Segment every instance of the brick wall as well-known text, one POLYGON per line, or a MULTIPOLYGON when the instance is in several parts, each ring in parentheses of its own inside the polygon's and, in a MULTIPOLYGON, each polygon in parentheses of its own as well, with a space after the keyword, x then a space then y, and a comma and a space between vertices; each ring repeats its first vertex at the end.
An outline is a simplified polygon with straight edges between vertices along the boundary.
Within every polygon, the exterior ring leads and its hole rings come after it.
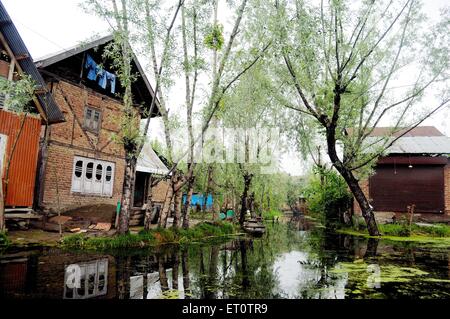
MULTIPOLYGON (((368 197, 369 199, 369 184, 368 180, 362 180, 364 181, 360 181, 359 184, 367 199, 368 197)), ((357 215, 362 215, 362 213, 360 207, 358 203, 355 198, 354 203, 354 213, 357 215)))
POLYGON ((44 183, 43 206, 46 211, 56 211, 58 200, 56 184, 58 181, 58 188, 60 208, 64 211, 79 207, 97 204, 105 204, 116 205, 121 198, 125 165, 125 161, 112 156, 99 155, 92 152, 82 151, 59 145, 50 144, 48 150, 48 155, 44 183), (71 191, 73 164, 74 156, 80 156, 94 158, 107 161, 114 162, 115 166, 113 191, 113 195, 110 197, 72 193, 71 191))
POLYGON ((56 181, 58 181, 60 208, 64 211, 83 206, 98 204, 107 204, 116 205, 121 196, 125 164, 123 146, 111 140, 112 134, 118 132, 118 120, 122 113, 122 105, 117 101, 88 89, 63 81, 53 85, 53 96, 65 115, 66 122, 50 126, 49 144, 45 172, 43 190, 43 208, 47 211, 55 210, 57 203, 56 181), (113 195, 109 197, 71 193, 71 188, 74 156, 79 156, 103 160, 115 163, 113 195), (96 134, 82 129, 85 105, 92 106, 102 111, 101 130, 96 134))
POLYGON ((67 122, 56 124, 51 126, 51 131, 50 140, 58 142, 94 150, 94 148, 108 154, 113 154, 123 157, 125 153, 123 147, 117 143, 111 142, 111 138, 114 134, 119 132, 119 126, 118 121, 121 117, 123 108, 122 104, 113 99, 95 92, 90 89, 74 85, 66 82, 61 81, 54 85, 52 92, 55 99, 65 116, 67 122), (82 129, 85 106, 90 106, 98 109, 102 111, 101 128, 97 134, 82 129))

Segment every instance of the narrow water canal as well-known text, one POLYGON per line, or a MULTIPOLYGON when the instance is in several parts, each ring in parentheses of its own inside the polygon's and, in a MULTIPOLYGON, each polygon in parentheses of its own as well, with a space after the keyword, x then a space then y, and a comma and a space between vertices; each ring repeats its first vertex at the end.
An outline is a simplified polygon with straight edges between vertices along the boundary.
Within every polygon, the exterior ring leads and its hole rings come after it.
POLYGON ((52 248, 10 249, 0 253, 0 298, 43 298, 64 299, 111 298, 137 299, 150 298, 339 298, 450 298, 450 249, 446 247, 372 240, 347 235, 326 233, 323 228, 311 228, 300 220, 288 223, 269 223, 266 234, 260 238, 230 238, 221 242, 207 243, 195 243, 181 247, 168 246, 157 248, 100 253, 67 251, 52 248), (81 278, 78 288, 76 278, 81 278))

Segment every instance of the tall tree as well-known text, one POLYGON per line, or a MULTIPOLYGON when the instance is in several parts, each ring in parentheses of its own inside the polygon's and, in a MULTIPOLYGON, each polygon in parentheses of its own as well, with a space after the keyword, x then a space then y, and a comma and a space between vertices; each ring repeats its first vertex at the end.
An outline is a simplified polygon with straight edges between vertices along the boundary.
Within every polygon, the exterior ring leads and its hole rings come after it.
POLYGON ((442 21, 432 25, 426 24, 419 2, 414 0, 392 1, 360 1, 356 3, 342 0, 322 1, 318 4, 299 0, 277 1, 265 5, 270 7, 268 20, 278 45, 277 55, 282 63, 276 63, 273 73, 279 82, 284 84, 283 93, 285 105, 296 114, 291 117, 300 125, 299 118, 312 117, 315 127, 325 139, 329 158, 333 166, 343 177, 359 205, 371 235, 379 235, 372 207, 359 184, 359 179, 367 177, 368 168, 375 164, 377 158, 387 150, 396 140, 442 108, 449 105, 448 83, 449 11, 443 12, 442 21), (371 140, 370 135, 377 125, 388 122, 392 125, 391 135, 371 140), (426 93, 434 89, 437 97, 434 101, 426 93), (394 85, 395 80, 403 85, 394 85), (426 96, 427 101, 420 106, 426 96))

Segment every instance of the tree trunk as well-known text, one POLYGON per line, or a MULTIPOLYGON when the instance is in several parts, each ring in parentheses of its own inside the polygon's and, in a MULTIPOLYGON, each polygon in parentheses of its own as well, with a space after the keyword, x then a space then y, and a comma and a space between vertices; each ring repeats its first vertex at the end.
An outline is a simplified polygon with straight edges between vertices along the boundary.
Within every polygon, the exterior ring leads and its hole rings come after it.
POLYGON ((244 177, 244 188, 243 193, 241 199, 241 210, 239 220, 240 225, 244 225, 243 224, 245 220, 245 216, 248 208, 248 194, 250 187, 253 175, 251 174, 246 174, 242 177, 244 177))
POLYGON ((189 228, 189 211, 192 199, 194 184, 194 177, 191 177, 188 183, 188 188, 185 205, 184 203, 182 214, 183 222, 182 226, 184 230, 189 228))
POLYGON ((124 181, 123 186, 121 207, 119 219, 118 234, 126 234, 129 230, 129 222, 133 199, 133 191, 135 180, 135 175, 137 159, 134 155, 127 155, 126 162, 124 181))
POLYGON ((346 181, 351 191, 358 203, 361 209, 362 213, 367 225, 368 231, 371 236, 380 236, 380 234, 377 226, 372 207, 368 201, 364 193, 358 183, 358 182, 351 172, 345 169, 344 170, 340 169, 343 171, 339 171, 346 181))
POLYGON ((241 285, 244 290, 246 290, 249 286, 249 275, 247 267, 247 250, 246 243, 244 240, 240 240, 239 242, 241 258, 241 269, 242 281, 241 285))
POLYGON ((158 268, 159 276, 160 280, 161 290, 163 293, 167 291, 168 291, 169 287, 168 282, 166 270, 163 263, 162 256, 158 256, 158 268))
POLYGON ((191 298, 190 293, 190 284, 189 271, 189 267, 188 252, 186 248, 182 252, 182 259, 181 264, 182 262, 183 281, 184 293, 184 297, 185 299, 189 299, 191 298))
POLYGON ((149 230, 150 228, 152 217, 153 206, 152 199, 152 178, 151 176, 149 177, 148 186, 147 196, 145 210, 144 224, 144 228, 145 230, 149 230))
POLYGON ((179 264, 179 260, 178 251, 176 251, 173 256, 174 260, 173 268, 172 273, 172 289, 177 290, 178 290, 178 278, 179 264))
POLYGON ((176 187, 176 190, 174 194, 174 216, 173 223, 172 227, 175 229, 179 227, 179 224, 181 219, 182 199, 182 190, 178 182, 175 187, 176 187))
POLYGON ((364 218, 366 222, 369 234, 372 236, 380 236, 380 235, 373 212, 373 210, 358 182, 351 170, 344 166, 342 162, 339 158, 336 151, 336 145, 335 126, 327 127, 327 141, 328 151, 329 157, 334 166, 345 180, 352 193, 359 204, 364 218))
POLYGON ((130 297, 130 257, 120 256, 116 258, 116 271, 117 293, 118 299, 129 299, 130 297))
MULTIPOLYGON (((161 227, 166 228, 168 215, 169 217, 171 203, 173 195, 174 176, 172 176, 166 194, 165 200, 162 208, 158 226, 161 227)), ((175 175, 175 174, 176 173, 172 174, 175 175)))
POLYGON ((204 213, 207 209, 207 203, 208 195, 211 193, 212 189, 213 170, 213 164, 209 164, 208 166, 207 179, 207 184, 206 189, 203 200, 203 205, 202 209, 204 213))
MULTIPOLYGON (((5 230, 5 209, 4 211, 5 203, 5 199, 3 195, 3 183, 1 177, 1 171, 0 172, 0 232, 4 232, 5 230)), ((0 168, 1 169, 1 166, 0 168)))

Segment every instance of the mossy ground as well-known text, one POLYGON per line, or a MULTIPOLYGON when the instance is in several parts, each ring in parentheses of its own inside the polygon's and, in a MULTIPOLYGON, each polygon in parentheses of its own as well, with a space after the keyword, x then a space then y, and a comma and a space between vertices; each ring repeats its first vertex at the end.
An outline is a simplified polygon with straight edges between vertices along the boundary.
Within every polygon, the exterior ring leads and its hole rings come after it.
POLYGON ((88 237, 82 234, 75 235, 64 238, 61 243, 62 247, 72 249, 98 249, 103 250, 125 248, 135 248, 165 244, 184 244, 232 235, 239 234, 239 228, 234 224, 227 222, 216 222, 214 223, 201 223, 190 229, 170 229, 159 228, 147 231, 142 230, 136 234, 131 234, 119 235, 112 237, 88 237))
POLYGON ((368 238, 381 238, 384 240, 388 240, 398 242, 410 242, 434 244, 445 247, 450 247, 450 226, 441 224, 430 226, 426 226, 412 225, 411 232, 408 226, 399 224, 380 224, 379 229, 382 234, 382 237, 370 236, 366 230, 358 230, 351 228, 338 229, 337 232, 356 236, 360 236, 368 238))

